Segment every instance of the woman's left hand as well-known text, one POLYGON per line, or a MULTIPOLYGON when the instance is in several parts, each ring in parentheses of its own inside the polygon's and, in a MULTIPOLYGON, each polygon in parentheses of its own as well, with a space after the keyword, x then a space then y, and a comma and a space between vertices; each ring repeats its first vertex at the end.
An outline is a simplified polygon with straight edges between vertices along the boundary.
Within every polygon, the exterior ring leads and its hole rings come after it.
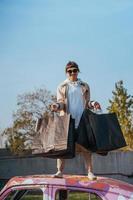
POLYGON ((99 110, 101 110, 101 107, 99 103, 97 102, 95 102, 94 105, 94 109, 99 110))
POLYGON ((101 110, 101 108, 100 104, 96 101, 92 101, 89 103, 89 107, 92 109, 97 110, 101 110))

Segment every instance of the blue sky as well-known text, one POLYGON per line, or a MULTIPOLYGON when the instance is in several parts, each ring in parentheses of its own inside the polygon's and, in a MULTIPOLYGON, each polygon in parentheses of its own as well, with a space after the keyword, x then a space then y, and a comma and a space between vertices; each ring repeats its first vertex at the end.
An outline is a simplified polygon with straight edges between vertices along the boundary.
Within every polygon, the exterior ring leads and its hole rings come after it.
POLYGON ((74 60, 79 64, 81 72, 80 77, 90 85, 91 91, 91 98, 100 102, 105 112, 108 105, 108 101, 112 96, 112 92, 115 82, 123 79, 124 85, 127 89, 129 94, 133 94, 133 58, 132 54, 133 50, 133 0, 92 0, 31 0, 0 0, 0 97, 0 129, 7 127, 12 123, 12 114, 16 109, 17 95, 25 92, 29 92, 44 86, 49 90, 54 93, 58 84, 65 79, 64 66, 70 60, 74 60))

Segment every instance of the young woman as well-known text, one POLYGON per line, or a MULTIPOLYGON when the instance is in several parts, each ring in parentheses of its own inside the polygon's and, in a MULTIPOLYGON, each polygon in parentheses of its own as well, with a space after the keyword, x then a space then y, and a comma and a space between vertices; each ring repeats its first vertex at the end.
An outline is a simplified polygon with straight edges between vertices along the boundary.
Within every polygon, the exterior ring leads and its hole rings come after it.
MULTIPOLYGON (((79 68, 78 64, 72 61, 69 61, 66 66, 65 68, 65 72, 67 76, 67 79, 57 87, 57 103, 52 105, 51 104, 51 109, 56 112, 57 111, 65 112, 70 113, 73 119, 75 119, 75 129, 77 130, 83 112, 85 108, 91 108, 100 109, 100 105, 98 102, 90 101, 90 89, 87 83, 84 82, 78 78, 78 75, 80 71, 79 68)), ((84 157, 86 164, 87 171, 89 180, 92 180, 96 178, 92 171, 92 167, 91 152, 86 149, 82 146, 78 144, 76 144, 76 153, 81 153, 84 157)), ((63 171, 65 164, 65 160, 63 159, 57 159, 57 168, 58 170, 54 177, 62 177, 63 175, 63 171)))

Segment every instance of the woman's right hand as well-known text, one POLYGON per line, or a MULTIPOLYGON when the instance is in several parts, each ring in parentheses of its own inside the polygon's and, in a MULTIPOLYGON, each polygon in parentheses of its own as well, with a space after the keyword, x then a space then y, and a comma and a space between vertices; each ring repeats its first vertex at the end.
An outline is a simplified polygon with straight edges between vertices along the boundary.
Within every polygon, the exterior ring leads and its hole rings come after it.
POLYGON ((57 112, 59 108, 59 104, 58 103, 55 103, 51 104, 50 108, 52 112, 57 112))

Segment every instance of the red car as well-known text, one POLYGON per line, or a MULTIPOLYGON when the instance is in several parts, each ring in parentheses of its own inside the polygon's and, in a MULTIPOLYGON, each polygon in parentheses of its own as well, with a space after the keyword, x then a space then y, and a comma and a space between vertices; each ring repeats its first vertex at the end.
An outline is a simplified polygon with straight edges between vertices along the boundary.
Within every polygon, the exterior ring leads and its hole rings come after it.
POLYGON ((1 191, 0 194, 0 200, 69 200, 124 200, 133 200, 133 185, 124 182, 109 178, 102 177, 98 177, 95 181, 90 181, 86 176, 66 175, 65 174, 63 178, 54 178, 53 179, 51 175, 35 175, 37 176, 15 177, 13 178, 9 180, 9 181, 1 191))

